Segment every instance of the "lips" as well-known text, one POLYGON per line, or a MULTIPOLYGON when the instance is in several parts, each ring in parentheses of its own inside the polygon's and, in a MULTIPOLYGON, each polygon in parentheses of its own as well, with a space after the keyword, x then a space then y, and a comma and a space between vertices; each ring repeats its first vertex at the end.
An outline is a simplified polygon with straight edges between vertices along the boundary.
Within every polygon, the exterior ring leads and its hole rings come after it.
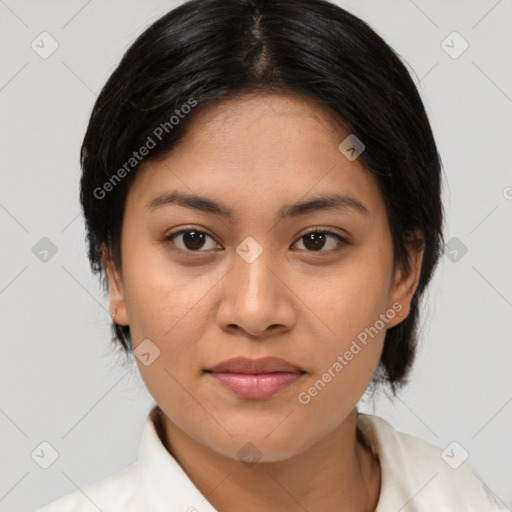
POLYGON ((269 357, 258 359, 252 359, 240 357, 221 362, 206 371, 225 388, 242 398, 254 400, 268 398, 288 387, 302 377, 306 372, 297 366, 279 358, 269 357))
POLYGON ((300 368, 292 364, 285 360, 274 357, 266 357, 258 359, 253 359, 242 357, 238 357, 224 361, 206 371, 217 373, 237 373, 256 374, 280 372, 291 372, 300 373, 305 371, 300 368))

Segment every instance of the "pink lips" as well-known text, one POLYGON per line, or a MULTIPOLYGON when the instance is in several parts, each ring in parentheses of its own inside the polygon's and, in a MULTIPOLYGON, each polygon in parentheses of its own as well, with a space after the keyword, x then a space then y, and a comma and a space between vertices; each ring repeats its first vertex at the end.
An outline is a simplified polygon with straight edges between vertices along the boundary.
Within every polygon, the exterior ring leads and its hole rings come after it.
POLYGON ((243 398, 250 399, 264 399, 272 396, 293 383, 301 377, 305 372, 296 366, 282 359, 271 357, 267 357, 256 360, 240 357, 225 361, 213 367, 207 371, 226 388, 243 398))

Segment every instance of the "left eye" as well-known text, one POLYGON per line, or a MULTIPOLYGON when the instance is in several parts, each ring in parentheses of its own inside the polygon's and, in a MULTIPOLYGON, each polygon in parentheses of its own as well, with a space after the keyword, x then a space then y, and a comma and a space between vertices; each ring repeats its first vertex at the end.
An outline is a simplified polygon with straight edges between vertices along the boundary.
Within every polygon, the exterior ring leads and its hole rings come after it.
POLYGON ((313 230, 303 235, 299 238, 298 242, 303 240, 303 244, 307 250, 315 252, 328 252, 337 250, 340 242, 347 243, 345 239, 338 235, 329 231, 313 230), (326 250, 322 251, 320 250, 325 246, 326 240, 330 237, 338 242, 330 245, 333 245, 326 250))
MULTIPOLYGON (((219 246, 209 234, 203 231, 188 228, 169 235, 165 238, 165 242, 181 238, 181 243, 172 242, 180 249, 191 252, 204 252, 204 250, 214 249, 219 246), (204 248, 205 242, 209 239, 213 242, 211 247, 204 248)), ((332 232, 316 229, 301 236, 294 245, 302 241, 302 243, 306 250, 310 252, 328 252, 337 250, 339 245, 349 243, 344 238, 332 232), (323 250, 329 238, 335 240, 327 250, 323 250)))

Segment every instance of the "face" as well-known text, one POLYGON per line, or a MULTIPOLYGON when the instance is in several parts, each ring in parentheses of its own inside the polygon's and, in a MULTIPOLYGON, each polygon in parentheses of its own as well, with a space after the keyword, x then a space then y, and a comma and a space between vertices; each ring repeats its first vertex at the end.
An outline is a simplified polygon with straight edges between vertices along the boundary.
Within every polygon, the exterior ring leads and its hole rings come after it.
POLYGON ((107 259, 112 311, 117 308, 116 323, 130 326, 137 359, 146 386, 171 423, 187 436, 214 452, 236 460, 238 451, 250 440, 262 454, 261 462, 285 460, 311 447, 330 433, 342 427, 372 379, 382 351, 386 330, 406 317, 418 280, 422 254, 414 255, 413 271, 405 276, 399 266, 393 274, 393 248, 385 204, 374 176, 364 167, 360 157, 351 161, 337 148, 347 136, 326 111, 295 96, 275 94, 234 98, 197 111, 181 144, 163 159, 144 163, 128 193, 122 229, 122 270, 116 270, 107 259), (217 364, 235 357, 258 359, 269 356, 281 358, 299 370, 268 378, 241 376, 238 380, 208 371, 217 364), (176 202, 177 193, 205 198, 221 207, 202 208, 176 202), (309 202, 329 196, 346 197, 335 206, 309 202), (308 207, 291 209, 294 203, 310 203, 308 207), (238 392, 225 385, 234 381, 238 392))

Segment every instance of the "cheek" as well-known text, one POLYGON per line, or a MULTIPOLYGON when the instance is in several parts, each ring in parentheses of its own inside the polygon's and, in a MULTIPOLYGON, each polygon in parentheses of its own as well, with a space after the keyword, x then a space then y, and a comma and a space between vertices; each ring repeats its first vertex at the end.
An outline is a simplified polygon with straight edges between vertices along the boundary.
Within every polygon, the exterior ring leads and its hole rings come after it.
POLYGON ((171 343, 174 335, 185 327, 197 326, 199 322, 182 321, 191 314, 195 317, 205 311, 201 306, 201 301, 207 294, 215 277, 196 267, 183 267, 173 263, 163 247, 154 243, 147 242, 136 244, 126 240, 126 256, 123 262, 123 268, 125 287, 125 298, 132 335, 135 339, 152 337, 166 344, 171 343))
POLYGON ((312 354, 316 361, 315 367, 318 371, 314 380, 321 380, 306 399, 321 396, 321 402, 339 401, 338 392, 347 399, 353 396, 353 406, 369 383, 378 364, 382 350, 388 324, 394 317, 395 312, 389 310, 388 297, 388 286, 392 264, 391 259, 385 255, 378 259, 370 251, 366 252, 360 251, 357 256, 330 280, 330 284, 312 303, 324 325, 321 343, 322 349, 312 354))
POLYGON ((208 301, 208 292, 219 277, 204 274, 195 278, 178 271, 168 263, 148 265, 146 272, 139 272, 140 266, 134 266, 126 280, 130 284, 127 290, 129 317, 135 356, 143 350, 142 346, 137 350, 139 344, 148 338, 157 348, 153 349, 158 355, 150 365, 145 365, 141 359, 137 358, 139 370, 148 390, 158 404, 165 405, 167 414, 174 419, 184 428, 187 420, 181 416, 183 411, 195 411, 194 420, 200 423, 206 420, 197 410, 197 404, 190 397, 187 391, 192 389, 201 373, 204 359, 204 347, 198 341, 204 339, 204 331, 211 321, 211 305, 208 301))
POLYGON ((389 298, 388 289, 391 276, 392 264, 391 260, 383 255, 380 259, 375 257, 371 252, 358 251, 339 268, 322 286, 317 288, 319 292, 308 299, 318 313, 324 324, 330 328, 326 333, 331 334, 326 337, 329 346, 340 350, 339 339, 346 343, 355 338, 366 328, 372 327, 389 306, 388 302, 389 298))

